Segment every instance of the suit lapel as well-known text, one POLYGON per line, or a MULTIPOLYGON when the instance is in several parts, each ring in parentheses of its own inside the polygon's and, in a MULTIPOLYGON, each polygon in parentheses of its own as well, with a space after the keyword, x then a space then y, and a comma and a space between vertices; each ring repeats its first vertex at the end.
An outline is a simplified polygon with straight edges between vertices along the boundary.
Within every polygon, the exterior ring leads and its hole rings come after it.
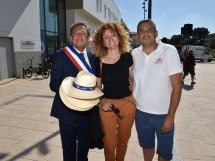
POLYGON ((89 52, 87 52, 87 55, 92 69, 94 70, 95 66, 95 63, 93 58, 95 58, 91 55, 93 54, 89 52))

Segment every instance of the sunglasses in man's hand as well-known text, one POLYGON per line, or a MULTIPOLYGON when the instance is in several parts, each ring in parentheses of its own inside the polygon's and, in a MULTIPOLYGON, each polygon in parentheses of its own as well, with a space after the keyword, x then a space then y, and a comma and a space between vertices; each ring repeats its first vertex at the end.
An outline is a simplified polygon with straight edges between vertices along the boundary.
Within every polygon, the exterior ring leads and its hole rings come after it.
POLYGON ((123 117, 120 113, 120 110, 112 104, 110 107, 112 111, 113 112, 121 119, 123 119, 123 117))

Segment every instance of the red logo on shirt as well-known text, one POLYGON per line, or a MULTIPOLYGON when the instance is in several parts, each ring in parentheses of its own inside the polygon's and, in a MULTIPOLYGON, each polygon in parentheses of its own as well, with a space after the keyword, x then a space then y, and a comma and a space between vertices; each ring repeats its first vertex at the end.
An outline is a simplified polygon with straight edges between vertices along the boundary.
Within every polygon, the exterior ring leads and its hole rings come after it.
POLYGON ((159 58, 153 63, 158 64, 162 64, 162 58, 159 58))

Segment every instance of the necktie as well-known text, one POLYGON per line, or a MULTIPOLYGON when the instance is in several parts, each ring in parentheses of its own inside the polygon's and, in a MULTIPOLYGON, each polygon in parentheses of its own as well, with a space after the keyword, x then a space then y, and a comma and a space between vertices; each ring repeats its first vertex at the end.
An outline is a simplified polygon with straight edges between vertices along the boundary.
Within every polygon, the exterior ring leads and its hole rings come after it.
POLYGON ((80 53, 80 57, 81 61, 89 65, 86 60, 84 56, 84 53, 80 53))
POLYGON ((87 61, 86 60, 84 56, 84 53, 79 53, 79 57, 80 59, 88 70, 89 72, 95 75, 95 73, 91 66, 89 62, 87 61))

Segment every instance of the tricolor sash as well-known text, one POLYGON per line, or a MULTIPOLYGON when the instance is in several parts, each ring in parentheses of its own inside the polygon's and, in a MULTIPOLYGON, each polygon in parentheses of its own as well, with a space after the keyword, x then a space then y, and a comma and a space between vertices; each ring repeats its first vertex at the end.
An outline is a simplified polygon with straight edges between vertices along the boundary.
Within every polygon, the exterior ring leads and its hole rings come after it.
POLYGON ((76 67, 79 71, 83 71, 81 70, 87 71, 95 75, 94 71, 93 70, 89 65, 84 58, 84 55, 80 53, 79 53, 75 50, 73 46, 69 46, 71 47, 66 47, 62 49, 67 56, 76 67))

